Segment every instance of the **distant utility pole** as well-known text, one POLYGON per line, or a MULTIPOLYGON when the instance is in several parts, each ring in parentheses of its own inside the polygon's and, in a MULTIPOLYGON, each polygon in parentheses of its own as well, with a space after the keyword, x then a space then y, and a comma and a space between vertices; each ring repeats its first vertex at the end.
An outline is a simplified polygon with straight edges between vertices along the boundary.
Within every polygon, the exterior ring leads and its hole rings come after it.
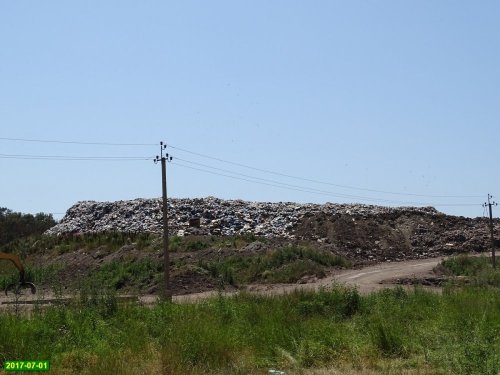
POLYGON ((172 293, 170 285, 170 272, 169 249, 168 220, 167 191, 166 166, 166 162, 172 160, 172 157, 168 153, 164 155, 163 153, 167 145, 160 141, 160 156, 156 156, 154 160, 155 164, 161 161, 162 175, 162 202, 163 224, 163 244, 164 262, 163 266, 164 270, 164 286, 161 291, 161 297, 167 301, 172 301, 172 293))
POLYGON ((495 202, 490 201, 494 197, 489 194, 488 195, 488 200, 487 204, 486 201, 483 206, 484 207, 488 207, 489 209, 489 223, 491 239, 492 262, 493 268, 496 268, 495 249, 494 231, 493 226, 492 206, 496 206, 499 205, 495 202))

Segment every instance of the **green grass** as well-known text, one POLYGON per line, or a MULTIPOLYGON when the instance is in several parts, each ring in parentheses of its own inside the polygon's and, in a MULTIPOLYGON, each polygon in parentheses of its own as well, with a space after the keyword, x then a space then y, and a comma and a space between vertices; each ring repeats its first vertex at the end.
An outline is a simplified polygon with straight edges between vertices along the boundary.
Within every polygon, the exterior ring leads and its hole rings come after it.
MULTIPOLYGON (((217 280, 221 285, 242 285, 253 282, 280 283, 293 283, 305 276, 324 277, 328 267, 349 267, 350 263, 346 259, 323 250, 297 246, 291 246, 270 250, 264 249, 260 252, 251 254, 234 251, 243 248, 256 239, 252 236, 238 236, 234 237, 170 237, 170 247, 173 252, 195 252, 209 247, 218 249, 222 247, 232 250, 235 255, 218 260, 201 260, 197 263, 200 272, 208 271, 210 276, 217 280)), ((42 237, 27 247, 32 252, 42 248, 52 256, 73 251, 93 253, 96 249, 105 254, 110 254, 125 245, 131 245, 145 253, 161 251, 161 237, 148 234, 100 233, 81 236, 73 236, 66 238, 42 237)), ((107 288, 130 291, 138 290, 154 285, 161 277, 160 263, 149 256, 139 259, 127 258, 108 262, 82 276, 80 283, 96 282, 107 288)), ((36 254, 28 257, 26 279, 42 286, 53 286, 59 281, 58 274, 64 269, 64 265, 47 267, 37 265, 36 254)), ((0 262, 0 288, 17 281, 18 273, 9 262, 0 262)), ((179 269, 187 265, 185 260, 177 260, 174 265, 179 269)), ((73 288, 75 283, 65 273, 66 281, 73 288)))
MULTIPOLYGON (((58 280, 58 276, 63 267, 60 265, 52 265, 48 266, 43 266, 25 267, 25 280, 38 284, 56 285, 58 280)), ((10 284, 17 283, 19 280, 19 273, 13 265, 5 263, 0 268, 0 292, 4 290, 10 284)))
POLYGON ((440 270, 445 274, 449 276, 465 276, 466 280, 453 280, 454 283, 459 283, 468 282, 480 286, 489 286, 500 287, 500 266, 497 265, 497 269, 493 269, 491 259, 483 256, 479 257, 473 257, 466 255, 461 255, 443 261, 438 268, 440 270))
POLYGON ((325 269, 328 267, 349 267, 350 263, 346 259, 326 251, 297 246, 289 246, 271 251, 263 255, 256 255, 244 257, 240 256, 229 257, 218 261, 204 262, 200 262, 199 266, 209 271, 213 277, 220 278, 225 282, 232 285, 237 284, 244 284, 252 282, 260 281, 272 283, 292 283, 297 281, 304 276, 308 275, 321 277, 325 275, 325 269))
MULTIPOLYGON (((116 232, 102 232, 100 233, 93 233, 58 236, 46 236, 42 235, 19 238, 0 248, 0 251, 10 252, 15 253, 23 257, 36 253, 43 253, 49 251, 54 251, 60 254, 81 250, 94 250, 98 248, 103 248, 109 252, 113 252, 126 245, 133 245, 140 250, 158 250, 162 248, 162 236, 152 233, 116 232)), ((257 237, 250 235, 242 235, 240 236, 219 237, 211 236, 189 236, 185 237, 171 236, 169 239, 169 247, 171 251, 175 252, 198 251, 209 247, 218 248, 241 248, 256 240, 257 237)))
POLYGON ((378 373, 400 373, 404 372, 442 374, 497 374, 500 370, 500 294, 497 288, 448 290, 442 296, 422 291, 406 292, 402 289, 384 291, 363 297, 353 289, 337 287, 332 290, 317 293, 297 292, 278 297, 260 297, 243 294, 233 298, 217 297, 199 304, 161 304, 151 307, 143 307, 135 304, 118 305, 113 294, 88 291, 71 306, 35 310, 31 317, 0 313, 0 354, 7 359, 51 359, 54 374, 137 374, 265 374, 268 368, 286 369, 288 374, 301 373, 308 368, 335 368, 344 372, 369 370, 378 373))
MULTIPOLYGON (((345 259, 323 251, 299 247, 286 247, 271 251, 261 256, 231 256, 218 261, 199 261, 198 266, 202 269, 207 270, 211 276, 223 284, 240 285, 258 281, 273 283, 291 283, 295 282, 305 275, 309 275, 321 277, 325 275, 325 269, 332 266, 345 267, 350 265, 345 259)), ((161 264, 149 258, 115 261, 103 265, 88 275, 86 279, 108 288, 119 290, 127 287, 131 290, 138 290, 159 280, 161 276, 161 264)), ((198 247, 199 240, 187 242, 183 245, 198 247)), ((185 265, 185 261, 176 261, 175 266, 179 269, 185 265)))
POLYGON ((99 248, 103 248, 109 251, 115 251, 123 246, 133 244, 140 250, 149 248, 158 249, 161 247, 161 239, 159 235, 148 233, 103 232, 105 233, 92 233, 79 235, 49 236, 42 235, 19 238, 0 248, 0 251, 16 253, 23 258, 31 254, 40 254, 49 251, 54 251, 59 254, 81 250, 93 250, 99 248))
POLYGON ((155 281, 160 278, 161 265, 159 262, 149 258, 144 258, 131 261, 114 261, 103 265, 92 273, 86 278, 87 282, 91 282, 101 286, 115 290, 120 290, 128 286, 138 289, 155 281))
POLYGON ((201 250, 208 248, 213 248, 236 249, 240 249, 257 240, 264 242, 266 240, 262 238, 258 238, 254 235, 250 234, 251 235, 225 236, 220 237, 214 236, 188 236, 184 237, 174 236, 170 237, 169 242, 169 249, 174 252, 189 252, 201 250))
POLYGON ((466 255, 461 255, 445 260, 441 263, 444 268, 447 272, 447 274, 458 276, 476 276, 482 272, 487 269, 491 269, 491 259, 483 256, 479 257, 473 257, 466 255))

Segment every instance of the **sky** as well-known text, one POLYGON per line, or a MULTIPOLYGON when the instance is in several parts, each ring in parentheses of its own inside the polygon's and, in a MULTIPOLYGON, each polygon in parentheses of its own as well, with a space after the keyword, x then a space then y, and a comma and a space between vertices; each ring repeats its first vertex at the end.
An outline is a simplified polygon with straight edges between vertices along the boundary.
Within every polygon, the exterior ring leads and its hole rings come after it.
POLYGON ((500 121, 500 3, 495 1, 299 1, 289 0, 217 1, 0 1, 0 206, 26 213, 47 212, 59 220, 70 206, 81 200, 112 201, 161 196, 161 168, 152 162, 162 140, 173 159, 167 167, 169 197, 215 197, 256 201, 328 202, 390 205, 432 205, 444 213, 474 217, 486 214, 482 205, 490 192, 500 201, 500 121))

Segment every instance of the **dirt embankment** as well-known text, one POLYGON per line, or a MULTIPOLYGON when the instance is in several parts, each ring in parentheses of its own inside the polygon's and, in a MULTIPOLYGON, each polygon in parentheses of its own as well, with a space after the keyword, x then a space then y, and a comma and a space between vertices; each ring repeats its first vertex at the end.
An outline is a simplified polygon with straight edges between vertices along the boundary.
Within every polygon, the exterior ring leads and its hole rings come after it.
MULTIPOLYGON (((489 249, 491 243, 487 219, 458 217, 441 214, 433 214, 405 211, 394 213, 383 213, 375 215, 328 215, 324 213, 315 214, 304 218, 295 229, 296 238, 303 239, 315 240, 333 251, 360 262, 402 261, 408 259, 416 259, 455 254, 463 252, 483 252, 489 249)), ((500 223, 497 219, 495 224, 497 233, 500 229, 500 223)), ((500 240, 496 239, 496 246, 500 246, 500 240)))

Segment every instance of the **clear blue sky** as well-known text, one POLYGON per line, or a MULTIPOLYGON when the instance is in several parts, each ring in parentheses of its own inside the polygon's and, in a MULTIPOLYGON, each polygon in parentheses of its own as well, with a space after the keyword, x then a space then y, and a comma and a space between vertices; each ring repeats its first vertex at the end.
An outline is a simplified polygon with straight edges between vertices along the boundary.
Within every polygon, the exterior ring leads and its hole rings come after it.
MULTIPOLYGON (((168 150, 178 162, 168 166, 169 195, 177 197, 217 197, 269 201, 388 203, 461 204, 465 206, 437 206, 443 212, 468 216, 482 216, 486 193, 500 194, 500 2, 493 1, 177 1, 1 1, 0 7, 0 137, 87 142, 155 144, 162 140, 180 148, 282 174, 376 191, 359 190, 289 178, 216 161, 175 149, 168 150), (289 189, 243 181, 188 168, 208 169, 207 165, 255 177, 268 184, 285 183, 289 189), (430 197, 383 193, 378 191, 421 194, 430 197), (451 198, 434 195, 475 196, 451 198)), ((78 200, 114 200, 161 196, 160 167, 149 160, 123 161, 28 160, 2 156, 1 161, 0 205, 20 212, 64 212, 78 200)), ((114 146, 26 142, 0 139, 0 155, 112 156, 152 157, 158 153, 158 146, 114 146)), ((231 174, 210 168, 211 172, 231 174)))

